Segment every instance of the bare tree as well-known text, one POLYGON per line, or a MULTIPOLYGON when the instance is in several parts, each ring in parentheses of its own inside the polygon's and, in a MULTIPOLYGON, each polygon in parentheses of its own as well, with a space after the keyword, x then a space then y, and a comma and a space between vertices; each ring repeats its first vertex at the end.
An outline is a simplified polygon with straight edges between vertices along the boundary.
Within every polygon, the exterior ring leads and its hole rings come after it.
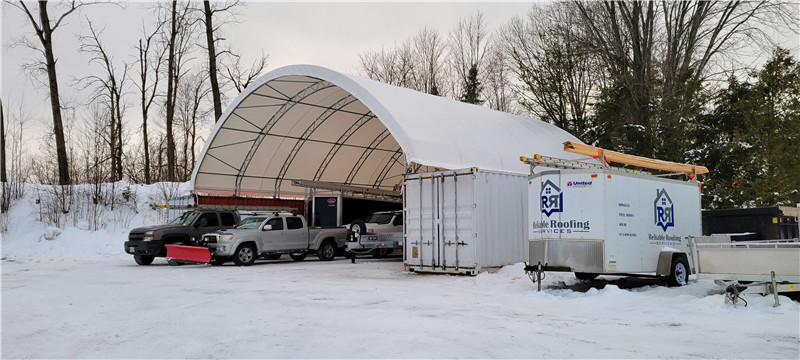
MULTIPOLYGON (((230 51, 228 51, 227 61, 222 64, 223 70, 224 70, 223 77, 226 78, 237 92, 242 92, 250 83, 261 75, 268 65, 268 56, 262 53, 261 56, 253 61, 249 68, 245 68, 241 63, 241 56, 230 51)), ((215 118, 218 122, 219 117, 215 118)))
POLYGON ((138 83, 135 83, 140 95, 140 102, 142 114, 142 137, 143 155, 144 181, 147 185, 152 183, 148 132, 148 126, 149 110, 156 98, 158 87, 160 80, 162 62, 167 48, 163 47, 156 49, 154 39, 161 30, 162 23, 158 23, 155 30, 149 34, 142 30, 144 37, 144 44, 141 38, 136 48, 138 55, 137 61, 139 66, 138 83))
POLYGON ((503 43, 513 65, 512 70, 520 81, 516 87, 516 91, 520 104, 527 110, 543 119, 552 123, 586 141, 593 142, 586 137, 590 97, 597 88, 602 77, 594 54, 586 50, 579 42, 580 18, 576 13, 575 6, 569 3, 554 3, 532 7, 525 18, 514 18, 504 28, 502 32, 503 43))
POLYGON ((173 130, 174 119, 176 110, 175 105, 176 95, 182 74, 181 70, 188 58, 188 53, 190 49, 194 30, 192 21, 189 17, 190 9, 188 2, 180 3, 172 1, 169 9, 165 9, 167 14, 161 21, 169 24, 163 40, 167 48, 167 67, 166 72, 167 88, 165 109, 166 113, 166 147, 167 181, 176 181, 176 147, 173 130))
POLYGON ((111 168, 111 181, 117 181, 122 179, 123 173, 122 159, 123 155, 123 114, 126 107, 122 100, 129 64, 122 62, 122 70, 118 73, 114 60, 105 49, 99 37, 100 32, 95 29, 93 23, 87 18, 88 25, 91 35, 79 37, 81 44, 79 50, 92 56, 88 62, 98 64, 102 67, 103 75, 88 75, 81 80, 89 86, 94 87, 92 101, 104 103, 108 107, 109 123, 108 145, 110 150, 111 168))
POLYGON ((58 165, 58 184, 67 185, 71 183, 69 172, 67 150, 62 119, 56 67, 56 60, 53 50, 53 34, 67 17, 84 4, 72 1, 68 4, 60 3, 64 8, 55 21, 51 22, 47 6, 47 1, 38 1, 38 22, 23 0, 19 4, 9 3, 13 6, 23 11, 27 16, 40 42, 41 48, 36 50, 40 51, 44 58, 41 69, 46 71, 48 78, 50 99, 53 122, 54 139, 56 144, 56 157, 58 165))
POLYGON ((687 139, 669 131, 678 129, 687 130, 680 123, 699 110, 698 97, 702 82, 709 76, 709 67, 717 57, 733 56, 736 44, 775 44, 762 29, 767 25, 785 28, 796 27, 797 17, 792 7, 781 1, 748 1, 708 2, 702 1, 668 2, 607 1, 600 3, 575 2, 584 25, 585 43, 589 50, 598 53, 614 84, 622 89, 625 98, 614 101, 625 105, 623 115, 631 123, 640 128, 641 138, 635 150, 646 156, 660 156, 681 160, 688 145, 687 139))
POLYGON ((220 55, 217 51, 217 42, 222 40, 220 26, 225 23, 217 21, 217 26, 214 25, 215 20, 215 16, 219 16, 222 14, 231 14, 234 8, 241 5, 240 0, 227 0, 224 2, 215 2, 213 4, 208 0, 203 0, 203 20, 205 31, 207 47, 209 80, 211 88, 215 121, 218 121, 222 114, 221 93, 221 88, 218 79, 218 56, 220 55))
POLYGON ((183 134, 183 148, 181 170, 181 180, 185 181, 190 177, 195 162, 197 137, 197 127, 214 109, 203 109, 203 103, 205 99, 212 90, 207 86, 203 74, 199 73, 195 73, 186 77, 185 81, 181 83, 176 103, 177 107, 176 113, 179 125, 183 134))
POLYGON ((418 83, 415 87, 420 91, 435 95, 441 95, 443 90, 442 86, 445 68, 444 58, 446 49, 444 41, 437 30, 425 27, 413 37, 414 52, 416 65, 415 68, 417 74, 416 78, 418 83))
MULTIPOLYGON (((5 115, 4 117, 5 110, 4 112, 3 106, 2 99, 0 99, 0 164, 0 181, 5 186, 8 180, 7 175, 6 146, 5 115)), ((3 190, 5 193, 5 188, 3 190)), ((8 210, 4 208, 3 210, 8 210)))
POLYGON ((478 12, 476 15, 461 20, 452 30, 450 34, 450 43, 451 65, 459 81, 453 84, 459 88, 454 89, 454 94, 461 94, 462 99, 468 97, 476 100, 480 97, 480 93, 466 94, 468 88, 473 92, 478 92, 479 84, 482 80, 485 69, 485 57, 488 45, 488 32, 487 25, 482 13, 478 12))

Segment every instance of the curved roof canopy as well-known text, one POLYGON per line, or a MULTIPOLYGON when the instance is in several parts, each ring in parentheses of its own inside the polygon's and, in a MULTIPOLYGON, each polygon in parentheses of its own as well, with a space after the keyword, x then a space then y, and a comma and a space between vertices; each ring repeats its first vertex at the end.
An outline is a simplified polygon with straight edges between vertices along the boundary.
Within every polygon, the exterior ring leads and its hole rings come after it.
POLYGON ((383 190, 399 190, 403 179, 404 161, 416 171, 476 167, 484 169, 527 174, 530 168, 519 160, 521 155, 530 156, 535 153, 573 159, 578 156, 563 151, 563 141, 580 141, 557 127, 539 120, 518 116, 386 84, 343 74, 318 66, 296 65, 277 69, 257 79, 236 98, 213 128, 193 172, 192 182, 195 192, 222 195, 298 196, 306 194, 306 188, 292 184, 292 180, 327 182, 383 190))

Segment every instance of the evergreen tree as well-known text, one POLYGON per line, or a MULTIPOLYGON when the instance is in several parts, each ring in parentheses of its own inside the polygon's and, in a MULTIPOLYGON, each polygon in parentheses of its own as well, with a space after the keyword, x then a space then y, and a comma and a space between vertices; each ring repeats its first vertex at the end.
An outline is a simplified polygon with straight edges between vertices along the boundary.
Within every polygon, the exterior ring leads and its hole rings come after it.
POLYGON ((800 155, 800 82, 800 64, 784 49, 777 49, 770 60, 761 71, 751 74, 754 84, 747 81, 740 82, 731 76, 727 88, 718 92, 713 111, 696 117, 695 147, 690 160, 709 167, 711 171, 704 180, 703 206, 707 208, 719 208, 790 205, 800 202, 800 155))
POLYGON ((463 102, 474 104, 480 104, 484 101, 479 98, 483 88, 478 77, 478 71, 477 64, 472 64, 469 71, 466 83, 464 85, 464 92, 460 100, 463 102))

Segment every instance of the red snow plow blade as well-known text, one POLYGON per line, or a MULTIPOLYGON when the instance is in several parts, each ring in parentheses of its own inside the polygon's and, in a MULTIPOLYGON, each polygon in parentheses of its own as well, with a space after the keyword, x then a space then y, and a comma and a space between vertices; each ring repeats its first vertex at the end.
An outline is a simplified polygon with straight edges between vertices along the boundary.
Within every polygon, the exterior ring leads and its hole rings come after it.
POLYGON ((204 247, 200 247, 177 245, 164 245, 167 249, 167 261, 171 260, 183 262, 209 263, 211 258, 211 254, 209 249, 204 247))

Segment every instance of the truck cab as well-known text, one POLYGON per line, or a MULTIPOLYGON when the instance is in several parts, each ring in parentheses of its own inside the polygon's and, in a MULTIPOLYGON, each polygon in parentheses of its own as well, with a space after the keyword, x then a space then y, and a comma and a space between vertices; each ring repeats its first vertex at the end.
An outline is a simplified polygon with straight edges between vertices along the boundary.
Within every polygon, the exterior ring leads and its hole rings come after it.
POLYGON ((240 220, 239 214, 235 211, 200 210, 196 209, 181 214, 167 224, 141 227, 132 229, 129 234, 129 239, 124 244, 124 248, 127 253, 134 256, 136 263, 140 265, 150 265, 156 257, 165 257, 167 253, 165 245, 197 245, 202 235, 209 232, 233 227, 240 220))

